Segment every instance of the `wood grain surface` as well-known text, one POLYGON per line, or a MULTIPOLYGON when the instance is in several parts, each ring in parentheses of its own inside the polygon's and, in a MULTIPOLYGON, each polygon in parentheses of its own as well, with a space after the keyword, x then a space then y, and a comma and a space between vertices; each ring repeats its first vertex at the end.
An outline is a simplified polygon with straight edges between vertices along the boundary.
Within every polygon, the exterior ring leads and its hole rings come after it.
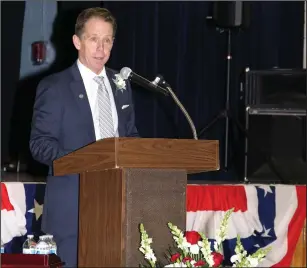
POLYGON ((148 168, 171 169, 180 169, 185 170, 189 173, 193 173, 217 170, 219 169, 219 143, 215 140, 168 139, 127 138, 126 138, 110 138, 101 140, 80 149, 54 161, 54 175, 74 174, 83 172, 103 170, 113 168, 148 168))

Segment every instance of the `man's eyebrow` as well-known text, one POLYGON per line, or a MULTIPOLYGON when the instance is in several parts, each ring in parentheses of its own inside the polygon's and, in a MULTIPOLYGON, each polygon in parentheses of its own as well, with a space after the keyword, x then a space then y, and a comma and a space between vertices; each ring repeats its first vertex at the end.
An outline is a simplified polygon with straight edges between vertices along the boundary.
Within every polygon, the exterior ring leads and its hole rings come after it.
POLYGON ((99 36, 105 37, 109 37, 113 38, 113 35, 111 34, 104 35, 94 34, 89 34, 85 35, 86 38, 95 37, 101 37, 99 36))

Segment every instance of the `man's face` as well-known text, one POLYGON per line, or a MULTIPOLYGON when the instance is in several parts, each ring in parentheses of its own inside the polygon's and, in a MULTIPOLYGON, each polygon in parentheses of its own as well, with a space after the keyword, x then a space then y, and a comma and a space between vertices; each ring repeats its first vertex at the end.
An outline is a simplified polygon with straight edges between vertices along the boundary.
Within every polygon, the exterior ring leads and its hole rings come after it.
POLYGON ((107 22, 100 18, 93 17, 86 22, 81 38, 75 35, 73 37, 73 42, 75 46, 79 53, 79 58, 80 62, 97 74, 99 74, 110 57, 110 53, 113 45, 113 28, 111 23, 107 22))

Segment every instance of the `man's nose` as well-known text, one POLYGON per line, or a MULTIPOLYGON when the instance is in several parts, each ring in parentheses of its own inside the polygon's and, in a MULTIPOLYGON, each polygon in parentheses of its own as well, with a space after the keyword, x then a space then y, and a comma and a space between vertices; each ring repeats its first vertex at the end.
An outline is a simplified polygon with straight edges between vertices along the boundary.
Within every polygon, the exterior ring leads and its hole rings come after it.
POLYGON ((104 43, 101 39, 99 42, 98 40, 97 46, 97 50, 102 51, 104 51, 104 43))

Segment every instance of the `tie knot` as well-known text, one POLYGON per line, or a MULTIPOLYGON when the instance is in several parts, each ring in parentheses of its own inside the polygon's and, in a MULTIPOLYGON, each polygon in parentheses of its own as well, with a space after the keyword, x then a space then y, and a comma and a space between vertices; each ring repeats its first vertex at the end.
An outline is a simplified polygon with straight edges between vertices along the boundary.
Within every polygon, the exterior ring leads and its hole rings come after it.
POLYGON ((102 76, 96 76, 95 78, 94 76, 94 81, 100 85, 103 85, 104 83, 104 77, 102 76))

